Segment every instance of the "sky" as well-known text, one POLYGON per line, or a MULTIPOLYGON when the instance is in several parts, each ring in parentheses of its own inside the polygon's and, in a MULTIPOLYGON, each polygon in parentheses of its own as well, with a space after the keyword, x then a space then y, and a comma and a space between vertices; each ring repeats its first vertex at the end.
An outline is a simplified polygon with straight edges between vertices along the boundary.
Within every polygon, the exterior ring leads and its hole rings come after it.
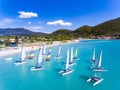
POLYGON ((0 0, 0 28, 26 28, 33 31, 38 32, 50 33, 59 29, 66 29, 75 30, 75 29, 85 25, 95 26, 96 25, 111 19, 114 19, 120 17, 120 0, 0 0))

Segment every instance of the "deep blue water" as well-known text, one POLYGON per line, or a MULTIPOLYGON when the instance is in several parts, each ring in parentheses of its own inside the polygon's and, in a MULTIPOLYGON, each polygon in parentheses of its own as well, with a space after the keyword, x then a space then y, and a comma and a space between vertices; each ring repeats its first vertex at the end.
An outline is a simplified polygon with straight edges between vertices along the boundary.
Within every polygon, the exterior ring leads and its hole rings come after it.
POLYGON ((19 60, 20 54, 18 54, 1 58, 0 59, 0 90, 57 90, 55 89, 60 90, 120 90, 120 68, 119 70, 120 64, 120 40, 85 40, 87 41, 82 41, 78 43, 73 44, 69 44, 63 45, 62 46, 61 52, 62 58, 58 59, 56 59, 53 57, 57 54, 58 46, 52 47, 52 57, 50 62, 48 62, 44 61, 43 64, 44 70, 40 71, 36 71, 32 72, 30 70, 30 66, 34 66, 36 63, 37 56, 38 50, 35 51, 35 56, 34 60, 30 60, 26 59, 27 61, 27 63, 19 66, 14 65, 14 61, 19 60), (98 76, 104 78, 104 81, 99 84, 96 87, 92 86, 92 83, 87 83, 86 80, 92 76, 94 74, 92 70, 89 69, 91 65, 92 64, 88 61, 91 60, 92 54, 94 47, 96 50, 96 59, 100 58, 99 57, 100 51, 102 48, 103 52, 102 65, 105 69, 109 70, 108 72, 98 73, 98 76), (64 68, 64 66, 66 58, 66 50, 71 47, 76 48, 78 48, 78 58, 79 56, 80 60, 76 61, 76 65, 71 67, 74 71, 74 72, 65 76, 60 75, 58 72, 60 70, 64 68), (4 60, 8 57, 12 57, 15 59, 12 61, 6 61, 4 60))

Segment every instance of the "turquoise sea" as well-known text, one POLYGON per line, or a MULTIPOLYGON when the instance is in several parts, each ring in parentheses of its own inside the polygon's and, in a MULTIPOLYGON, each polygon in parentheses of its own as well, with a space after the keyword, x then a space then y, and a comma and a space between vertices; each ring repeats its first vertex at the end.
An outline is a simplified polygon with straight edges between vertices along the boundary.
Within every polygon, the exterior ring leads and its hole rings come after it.
POLYGON ((19 60, 20 54, 18 54, 10 56, 0 58, 0 90, 120 90, 120 40, 86 40, 82 41, 78 42, 80 43, 68 44, 62 45, 61 52, 62 58, 58 59, 56 59, 53 57, 57 54, 58 46, 52 47, 52 57, 50 62, 48 62, 44 61, 43 64, 44 70, 40 71, 36 71, 32 72, 30 70, 30 66, 34 66, 36 63, 37 56, 38 50, 35 51, 35 56, 34 60, 30 60, 26 59, 27 61, 27 63, 22 65, 17 66, 15 65, 14 64, 15 61, 19 60), (91 59, 94 48, 96 49, 96 59, 100 58, 99 57, 100 52, 101 48, 103 51, 102 66, 106 69, 109 71, 107 72, 100 73, 97 75, 105 79, 104 80, 99 84, 97 86, 93 86, 92 83, 87 83, 86 80, 92 76, 94 74, 90 68, 91 64, 89 61, 91 59), (71 67, 74 71, 74 72, 65 76, 60 75, 58 72, 60 70, 64 68, 64 66, 66 58, 66 50, 71 47, 76 48, 78 48, 78 58, 79 56, 80 60, 76 61, 76 65, 71 67), (6 61, 4 60, 8 57, 12 57, 15 59, 12 61, 6 61))

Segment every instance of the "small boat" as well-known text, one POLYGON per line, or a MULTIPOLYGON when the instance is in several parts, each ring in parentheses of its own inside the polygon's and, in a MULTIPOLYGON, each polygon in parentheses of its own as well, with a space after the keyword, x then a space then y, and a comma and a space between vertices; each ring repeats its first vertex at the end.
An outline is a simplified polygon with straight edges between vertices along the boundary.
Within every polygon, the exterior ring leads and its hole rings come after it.
POLYGON ((37 65, 33 67, 31 67, 31 71, 42 70, 43 70, 42 63, 42 49, 39 49, 39 53, 37 63, 37 65))
POLYGON ((45 61, 50 61, 51 55, 51 47, 49 47, 47 55, 44 57, 45 61))
POLYGON ((73 59, 75 60, 79 60, 78 55, 78 49, 76 47, 76 50, 75 50, 73 59))
POLYGON ((25 59, 26 59, 25 49, 22 45, 21 52, 21 54, 20 61, 17 61, 13 64, 18 65, 26 63, 25 59))
POLYGON ((66 61, 65 68, 64 70, 59 71, 60 74, 65 75, 69 74, 73 72, 74 71, 70 69, 69 66, 69 48, 67 51, 67 57, 66 61))
POLYGON ((10 61, 14 59, 11 57, 5 59, 6 61, 10 61))
POLYGON ((34 57, 34 48, 33 46, 29 54, 28 55, 28 59, 33 59, 34 57))
POLYGON ((102 52, 101 50, 99 61, 98 59, 98 63, 96 67, 92 69, 94 70, 92 71, 97 71, 101 72, 108 71, 106 70, 105 69, 101 67, 102 57, 102 52))
POLYGON ((93 52, 92 59, 91 58, 90 62, 95 62, 95 48, 93 52))
POLYGON ((93 77, 92 77, 87 80, 88 84, 90 82, 94 82, 93 86, 95 86, 100 83, 105 79, 102 78, 98 78, 96 74, 96 72, 93 77))
POLYGON ((70 59, 69 66, 72 66, 76 64, 77 63, 73 62, 73 47, 71 47, 71 52, 70 59))
POLYGON ((59 58, 61 58, 60 54, 61 52, 61 45, 59 45, 59 47, 57 55, 54 57, 58 59, 59 58))

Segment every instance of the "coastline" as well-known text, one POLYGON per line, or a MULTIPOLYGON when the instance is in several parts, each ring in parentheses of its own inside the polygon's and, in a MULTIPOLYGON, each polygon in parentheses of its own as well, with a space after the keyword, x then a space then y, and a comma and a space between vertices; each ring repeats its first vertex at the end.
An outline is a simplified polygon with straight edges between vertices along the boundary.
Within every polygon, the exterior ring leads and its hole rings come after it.
MULTIPOLYGON (((0 57, 3 57, 11 55, 18 54, 21 52, 21 47, 15 48, 10 47, 10 48, 7 47, 1 50, 0 51, 0 57)), ((67 44, 78 43, 78 39, 77 41, 68 41, 65 43, 61 43, 61 42, 57 44, 50 44, 46 45, 47 49, 49 47, 54 47, 55 46, 67 44)), ((26 51, 30 51, 32 47, 33 46, 25 46, 26 51)), ((41 46, 34 46, 34 49, 37 50, 37 49, 43 47, 41 46)), ((80 40, 79 39, 79 41, 80 41, 80 40)))

